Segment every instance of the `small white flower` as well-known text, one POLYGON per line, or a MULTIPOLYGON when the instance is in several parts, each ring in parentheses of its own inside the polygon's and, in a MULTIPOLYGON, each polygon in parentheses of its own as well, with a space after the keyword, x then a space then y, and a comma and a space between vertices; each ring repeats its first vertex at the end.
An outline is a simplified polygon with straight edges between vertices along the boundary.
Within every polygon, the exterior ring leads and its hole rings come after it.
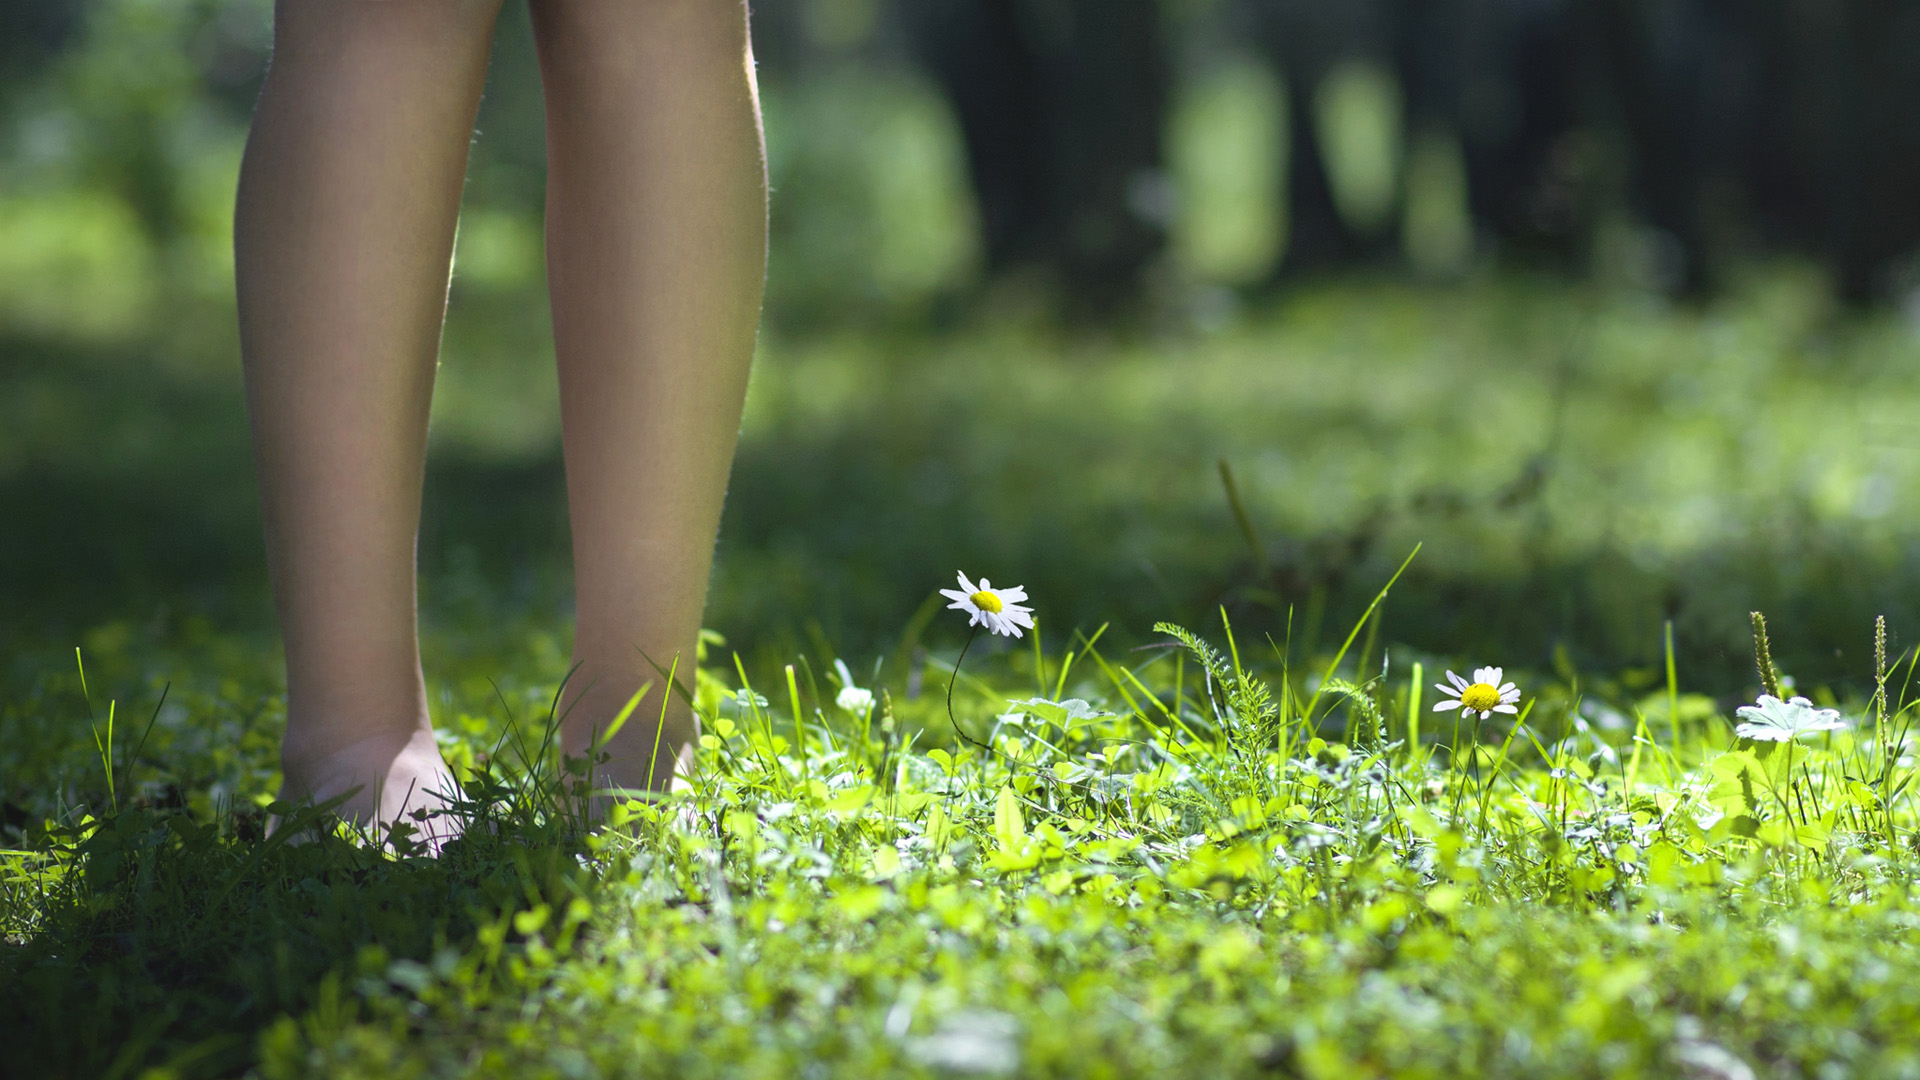
POLYGON ((1498 667, 1485 667, 1475 670, 1471 683, 1449 670, 1445 674, 1451 685, 1434 684, 1437 689, 1451 697, 1434 705, 1434 712, 1462 709, 1462 715, 1477 713, 1482 721, 1495 712, 1515 714, 1520 693, 1516 684, 1509 682, 1502 683, 1503 669, 1498 667))
POLYGON ((1031 628, 1033 624, 1031 609, 1017 604, 1027 598, 1024 587, 994 590, 987 579, 982 578, 976 587, 962 572, 958 574, 959 590, 943 589, 940 593, 955 602, 947 607, 970 614, 970 625, 984 626, 994 633, 1015 637, 1022 636, 1022 627, 1031 628))
POLYGON ((847 684, 837 695, 836 702, 840 708, 856 716, 864 717, 873 704, 874 696, 870 690, 847 684))
POLYGON ((1738 707, 1737 714, 1744 720, 1734 729, 1737 736, 1758 741, 1785 742, 1793 740, 1803 733, 1844 729, 1848 726, 1837 710, 1815 708, 1808 698, 1796 696, 1784 702, 1774 696, 1762 694, 1757 700, 1757 705, 1738 707))

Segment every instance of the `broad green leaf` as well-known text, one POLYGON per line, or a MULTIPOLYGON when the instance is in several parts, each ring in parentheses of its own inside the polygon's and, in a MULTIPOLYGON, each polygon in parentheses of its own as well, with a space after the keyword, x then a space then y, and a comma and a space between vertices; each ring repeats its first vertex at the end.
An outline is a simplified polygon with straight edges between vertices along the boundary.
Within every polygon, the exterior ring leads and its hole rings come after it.
POLYGON ((994 832, 1003 850, 1017 848, 1026 837, 1026 827, 1019 798, 1011 788, 1002 787, 996 800, 994 819, 994 832))
POLYGON ((945 848, 952 835, 952 824, 942 805, 936 803, 930 811, 924 826, 923 835, 937 850, 945 848))
POLYGON ((872 785, 861 785, 840 791, 825 802, 827 811, 841 815, 847 815, 856 813, 867 805, 876 791, 872 785))
POLYGON ((1010 705, 1025 714, 1063 728, 1067 728, 1116 715, 1095 708, 1086 701, 1075 698, 1057 702, 1038 697, 1011 701, 1010 705))

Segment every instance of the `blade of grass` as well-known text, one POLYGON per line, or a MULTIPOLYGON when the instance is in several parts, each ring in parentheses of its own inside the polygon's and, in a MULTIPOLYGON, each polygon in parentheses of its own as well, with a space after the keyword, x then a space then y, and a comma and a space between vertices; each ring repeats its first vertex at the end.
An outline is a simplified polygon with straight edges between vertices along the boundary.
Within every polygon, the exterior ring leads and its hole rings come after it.
POLYGON ((1031 629, 1031 638, 1037 694, 1043 697, 1046 695, 1046 681, 1045 666, 1041 638, 1041 619, 1035 616, 1031 629))
POLYGON ((1421 709, 1424 686, 1424 671, 1422 662, 1414 661, 1409 686, 1407 722, 1407 736, 1409 760, 1417 762, 1419 758, 1421 709))
POLYGON ((1676 758, 1681 750, 1681 738, 1677 703, 1678 695, 1673 624, 1671 619, 1665 621, 1665 659, 1669 712, 1670 738, 1676 758))
POLYGON ((1256 570, 1263 582, 1270 582, 1274 573, 1265 548, 1241 500, 1230 465, 1224 456, 1216 460, 1218 470, 1232 514, 1251 553, 1256 570))
POLYGON ((1303 719, 1309 720, 1328 680, 1332 678, 1360 631, 1374 614, 1392 587, 1421 550, 1422 544, 1417 542, 1414 548, 1384 586, 1380 589, 1359 620, 1354 626, 1328 666, 1302 714, 1303 719))
POLYGON ((784 666, 785 679, 790 696, 790 706, 795 727, 796 748, 802 777, 810 776, 807 742, 807 727, 801 706, 796 680, 794 665, 789 663, 784 666))

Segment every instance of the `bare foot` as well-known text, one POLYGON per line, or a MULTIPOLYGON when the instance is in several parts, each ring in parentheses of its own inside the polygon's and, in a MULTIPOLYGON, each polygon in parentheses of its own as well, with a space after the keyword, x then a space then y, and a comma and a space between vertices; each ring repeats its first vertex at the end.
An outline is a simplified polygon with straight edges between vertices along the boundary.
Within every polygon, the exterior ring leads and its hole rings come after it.
MULTIPOLYGON (((458 787, 439 752, 431 730, 422 728, 403 740, 396 734, 384 734, 360 740, 331 752, 309 758, 283 753, 283 784, 279 798, 298 803, 320 803, 347 793, 336 813, 350 822, 375 825, 383 837, 397 821, 409 823, 433 855, 461 832, 458 819, 443 813, 430 813, 421 821, 412 816, 417 810, 443 811, 457 798, 458 787)), ((269 831, 279 825, 270 821, 269 831)))

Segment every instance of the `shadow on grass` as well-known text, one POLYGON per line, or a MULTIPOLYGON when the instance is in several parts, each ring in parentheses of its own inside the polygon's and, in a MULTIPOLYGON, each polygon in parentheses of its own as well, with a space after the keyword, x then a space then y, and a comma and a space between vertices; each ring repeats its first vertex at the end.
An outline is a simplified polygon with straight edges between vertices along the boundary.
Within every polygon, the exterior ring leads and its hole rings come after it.
MULTIPOLYGON (((892 652, 919 607, 959 569, 1029 588, 1048 641, 1111 621, 1121 642, 1163 619, 1207 626, 1224 604, 1242 626, 1309 653, 1354 619, 1416 542, 1426 546, 1383 612, 1384 641, 1517 667, 1549 665, 1561 650, 1582 670, 1656 664, 1671 619, 1689 685, 1727 694, 1747 687, 1745 612, 1759 607, 1774 617, 1781 661, 1807 681, 1855 673, 1873 616, 1886 613, 1897 631, 1920 623, 1920 544, 1899 503, 1875 522, 1813 515, 1792 483, 1723 506, 1741 529, 1705 528, 1678 542, 1649 537, 1632 484, 1649 434, 1693 425, 1714 437, 1661 444, 1676 463, 1712 458, 1747 419, 1685 413, 1666 366, 1643 372, 1623 346, 1583 362, 1583 442, 1524 436, 1472 443, 1382 395, 1397 378, 1403 396, 1489 373, 1522 390, 1513 413, 1546 407, 1552 381, 1534 370, 1559 331, 1514 335, 1505 326, 1558 310, 1564 295, 1495 294, 1472 303, 1403 297, 1402 339, 1323 342, 1307 317, 1216 346, 1105 350, 988 334, 776 350, 764 364, 728 496, 707 620, 750 657, 787 657, 827 640, 853 658, 892 652), (1215 464, 1224 455, 1243 465, 1253 546, 1224 496, 1215 464), (1380 378, 1328 380, 1363 347, 1380 378), (1581 458, 1608 447, 1627 447, 1605 469, 1581 458), (1404 468, 1442 453, 1444 469, 1404 468)), ((62 653, 109 619, 169 624, 185 612, 262 639, 272 626, 238 372, 181 372, 131 361, 126 350, 0 340, 0 611, 0 646, 17 655, 62 653)), ((564 633, 569 577, 564 475, 555 455, 504 462, 437 451, 430 462, 419 552, 425 616, 465 629, 482 625, 489 595, 521 599, 564 633)), ((1894 392, 1816 378, 1769 354, 1692 373, 1729 380, 1774 370, 1741 393, 1784 411, 1808 385, 1857 403, 1894 392)), ((1731 467, 1650 506, 1673 518, 1747 473, 1731 467)), ((1693 324, 1677 318, 1635 327, 1632 339, 1683 351, 1695 341, 1693 324)), ((1381 299, 1365 291, 1322 301, 1331 326, 1381 299)), ((1763 306, 1729 309, 1752 323, 1763 306)), ((1779 337, 1758 321, 1756 341, 1779 337)))
MULTIPOLYGON (((1920 626, 1920 553, 1814 524, 1650 564, 1607 549, 1580 558, 1472 553, 1431 499, 1386 503, 1346 528, 1297 536, 1269 527, 1257 562, 1217 489, 1189 493, 1178 508, 1087 497, 1057 475, 1009 476, 1028 464, 981 465, 938 449, 948 432, 858 427, 805 437, 757 440, 742 447, 725 515, 709 620, 746 654, 787 655, 827 639, 852 656, 889 652, 918 606, 958 568, 1024 585, 1039 602, 1046 635, 1112 622, 1124 641, 1161 619, 1208 625, 1221 605, 1250 630, 1309 654, 1357 617, 1416 540, 1427 544, 1384 610, 1384 639, 1438 654, 1483 656, 1514 667, 1548 665, 1560 648, 1584 671, 1660 663, 1663 623, 1672 619, 1689 683, 1709 692, 1735 692, 1751 680, 1745 612, 1763 608, 1780 628, 1781 661, 1808 680, 1855 675, 1874 615, 1888 614, 1897 630, 1920 626)), ((104 621, 189 612, 246 633, 272 628, 252 483, 242 432, 219 454, 159 455, 96 469, 55 461, 0 479, 0 500, 13 520, 0 534, 0 601, 7 606, 11 652, 67 647, 104 621)), ((557 459, 498 465, 454 458, 431 465, 420 545, 424 602, 429 615, 484 619, 485 601, 464 615, 457 602, 466 591, 520 596, 565 617, 569 579, 564 475, 557 459)), ((1522 530, 1525 515, 1502 510, 1522 530)))
POLYGON ((34 918, 0 946, 0 1025, 10 1074, 24 1076, 131 1076, 156 1065, 181 1076, 235 1075, 257 1059, 259 1034, 279 1018, 321 1012, 330 1022, 387 983, 404 991, 432 976, 474 1005, 486 1002, 504 947, 521 936, 514 917, 527 911, 566 910, 572 899, 589 895, 593 880, 577 863, 578 837, 531 826, 472 830, 436 858, 397 858, 333 836, 294 846, 260 838, 260 818, 225 814, 214 824, 197 824, 184 812, 132 808, 110 815, 89 831, 77 830, 52 846, 39 873, 10 882, 12 921, 34 918))

